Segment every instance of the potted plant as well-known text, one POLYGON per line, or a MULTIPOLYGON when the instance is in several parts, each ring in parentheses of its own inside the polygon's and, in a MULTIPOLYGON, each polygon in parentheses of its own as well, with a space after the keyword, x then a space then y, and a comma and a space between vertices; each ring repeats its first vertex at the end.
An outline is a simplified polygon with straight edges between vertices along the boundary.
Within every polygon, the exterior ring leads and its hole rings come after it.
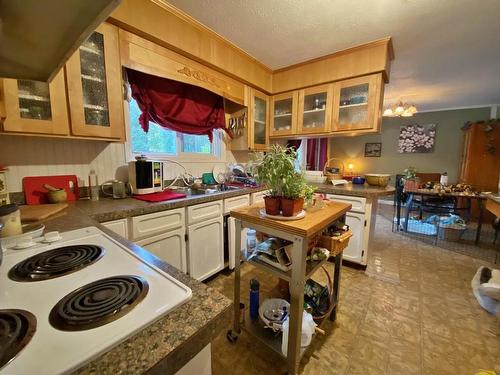
POLYGON ((285 216, 295 216, 301 212, 304 206, 304 199, 307 195, 308 199, 313 189, 309 187, 303 175, 299 173, 295 173, 285 177, 285 182, 283 188, 283 197, 281 201, 282 215, 285 216))
POLYGON ((404 185, 404 189, 407 190, 415 190, 419 188, 419 180, 417 176, 417 169, 414 167, 410 166, 404 170, 404 177, 402 178, 404 185))
MULTIPOLYGON (((295 183, 294 178, 297 175, 294 164, 296 157, 296 149, 284 147, 280 145, 274 144, 267 153, 254 153, 252 157, 251 168, 252 174, 258 183, 265 184, 270 191, 269 195, 264 198, 265 201, 266 213, 272 215, 279 215, 282 208, 282 202, 285 189, 292 190, 286 185, 295 183)), ((304 198, 304 187, 303 183, 299 189, 297 186, 291 188, 296 192, 302 188, 299 195, 304 198)), ((304 181, 303 178, 299 181, 304 181)))

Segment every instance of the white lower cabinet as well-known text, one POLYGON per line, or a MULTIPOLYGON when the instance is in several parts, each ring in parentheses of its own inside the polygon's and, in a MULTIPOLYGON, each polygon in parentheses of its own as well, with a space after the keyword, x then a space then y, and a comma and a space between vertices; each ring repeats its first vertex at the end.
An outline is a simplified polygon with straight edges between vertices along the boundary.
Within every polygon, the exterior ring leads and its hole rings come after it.
POLYGON ((183 227, 178 229, 166 232, 166 233, 150 237, 136 242, 140 246, 149 251, 161 259, 180 270, 187 273, 186 245, 185 247, 185 228, 183 227))
POLYGON ((350 230, 353 232, 353 236, 350 238, 348 246, 344 249, 343 254, 343 259, 353 262, 358 263, 363 263, 364 251, 365 223, 365 213, 346 212, 346 224, 349 225, 350 230))
POLYGON ((128 220, 129 219, 126 218, 122 219, 111 221, 101 223, 101 224, 115 233, 127 239, 129 238, 128 233, 128 220))
POLYGON ((188 226, 188 271, 190 276, 200 281, 204 280, 209 277, 220 271, 224 268, 224 254, 223 219, 221 214, 221 216, 194 224, 188 226))

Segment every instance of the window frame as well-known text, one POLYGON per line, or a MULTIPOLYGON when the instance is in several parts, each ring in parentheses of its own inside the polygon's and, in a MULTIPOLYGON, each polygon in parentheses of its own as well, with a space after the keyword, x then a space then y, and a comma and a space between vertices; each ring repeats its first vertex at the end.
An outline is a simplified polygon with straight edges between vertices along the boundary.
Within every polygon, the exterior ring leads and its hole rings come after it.
MULTIPOLYGON (((191 162, 204 163, 224 162, 226 158, 226 149, 224 139, 225 135, 223 129, 214 130, 213 135, 212 151, 210 154, 206 153, 198 153, 182 152, 182 142, 181 140, 183 133, 176 132, 176 154, 160 153, 136 153, 132 151, 131 132, 131 125, 129 100, 136 100, 130 97, 130 87, 127 85, 128 98, 124 99, 124 113, 126 132, 125 152, 127 161, 134 161, 136 156, 145 155, 148 159, 161 161, 170 159, 180 162, 191 162)), ((151 123, 150 126, 159 126, 159 125, 151 123)))

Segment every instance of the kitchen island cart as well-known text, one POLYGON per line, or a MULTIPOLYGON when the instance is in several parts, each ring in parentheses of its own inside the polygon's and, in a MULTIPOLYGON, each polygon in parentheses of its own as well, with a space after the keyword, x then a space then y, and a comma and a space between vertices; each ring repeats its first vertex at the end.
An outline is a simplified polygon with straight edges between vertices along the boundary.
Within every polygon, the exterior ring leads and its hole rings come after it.
MULTIPOLYGON (((276 352, 287 361, 289 374, 297 374, 301 357, 301 339, 305 281, 328 261, 306 261, 308 250, 311 242, 328 227, 347 213, 352 208, 350 204, 335 202, 329 202, 322 208, 307 212, 304 218, 296 221, 281 221, 261 216, 262 204, 256 204, 231 211, 231 216, 235 218, 236 226, 236 251, 234 295, 234 318, 233 329, 228 332, 229 341, 235 341, 242 328, 254 336, 272 350, 276 352), (244 323, 240 323, 240 312, 237 307, 240 303, 240 266, 241 260, 247 261, 255 266, 289 282, 290 290, 290 309, 287 356, 283 355, 281 348, 282 340, 280 335, 276 336, 270 329, 265 329, 261 322, 252 322, 248 316, 244 318, 244 323), (292 269, 286 272, 260 261, 257 257, 248 258, 242 253, 241 244, 241 228, 251 228, 268 235, 292 242, 292 269)), ((330 315, 330 320, 335 320, 338 303, 338 299, 342 252, 335 256, 334 271, 333 309, 330 315)))

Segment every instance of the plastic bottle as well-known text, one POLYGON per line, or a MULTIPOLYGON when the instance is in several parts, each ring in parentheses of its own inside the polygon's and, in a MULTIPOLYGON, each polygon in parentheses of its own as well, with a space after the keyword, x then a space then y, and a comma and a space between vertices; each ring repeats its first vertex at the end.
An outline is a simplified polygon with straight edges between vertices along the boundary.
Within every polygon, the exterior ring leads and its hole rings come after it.
POLYGON ((256 249, 257 244, 256 235, 256 230, 252 229, 247 229, 246 238, 246 247, 247 255, 249 255, 253 253, 256 249))
POLYGON ((249 309, 250 319, 253 321, 257 321, 259 317, 259 312, 258 314, 259 306, 259 295, 260 285, 257 279, 251 279, 250 282, 250 305, 249 309))
MULTIPOLYGON (((317 326, 313 319, 312 315, 305 311, 303 311, 302 325, 301 338, 301 354, 305 350, 312 340, 313 335, 315 332, 315 327, 317 326)), ((289 319, 289 315, 285 320, 282 325, 282 330, 283 334, 282 339, 282 346, 281 348, 282 352, 285 356, 287 355, 288 345, 289 319)))
POLYGON ((90 172, 89 177, 89 187, 90 197, 92 201, 98 201, 99 199, 99 190, 98 177, 94 169, 93 168, 90 172))

